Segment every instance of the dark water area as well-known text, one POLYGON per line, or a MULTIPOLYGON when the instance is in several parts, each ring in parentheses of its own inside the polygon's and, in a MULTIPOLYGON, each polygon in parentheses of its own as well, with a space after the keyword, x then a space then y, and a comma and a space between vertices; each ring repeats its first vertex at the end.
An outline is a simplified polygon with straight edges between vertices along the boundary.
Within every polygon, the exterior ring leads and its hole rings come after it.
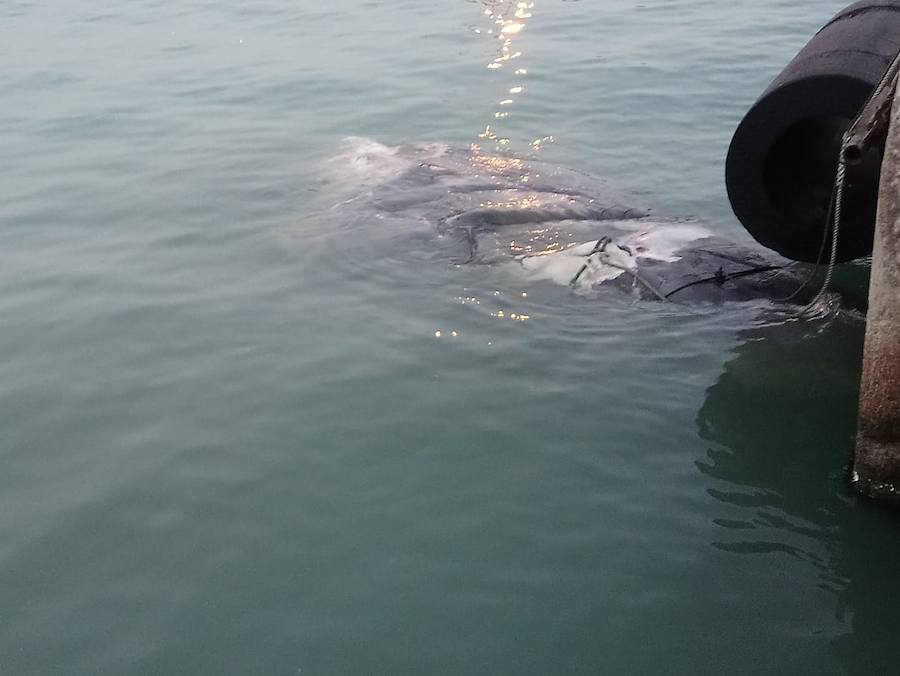
POLYGON ((843 309, 801 321, 753 304, 684 307, 637 301, 625 293, 582 295, 502 266, 453 266, 423 245, 415 230, 389 230, 361 210, 351 224, 336 205, 358 176, 344 138, 369 139, 387 149, 401 143, 481 143, 599 176, 670 217, 697 219, 722 236, 748 242, 728 208, 722 175, 725 150, 737 122, 769 80, 843 3, 766 0, 757 3, 564 1, 500 2, 165 3, 142 1, 111 6, 91 1, 73 3, 8 2, 0 6, 0 317, 0 674, 422 674, 467 673, 888 674, 897 670, 898 520, 855 499, 845 482, 853 441, 863 322, 843 309))

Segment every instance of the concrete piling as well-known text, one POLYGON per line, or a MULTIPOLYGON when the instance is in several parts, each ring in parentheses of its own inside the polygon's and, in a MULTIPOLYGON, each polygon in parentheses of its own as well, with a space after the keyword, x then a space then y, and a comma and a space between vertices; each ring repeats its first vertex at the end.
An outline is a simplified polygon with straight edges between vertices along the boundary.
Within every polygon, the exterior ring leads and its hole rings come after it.
POLYGON ((882 165, 876 221, 859 408, 859 422, 852 478, 854 487, 862 494, 875 498, 900 501, 900 87, 896 87, 893 97, 889 128, 882 165))

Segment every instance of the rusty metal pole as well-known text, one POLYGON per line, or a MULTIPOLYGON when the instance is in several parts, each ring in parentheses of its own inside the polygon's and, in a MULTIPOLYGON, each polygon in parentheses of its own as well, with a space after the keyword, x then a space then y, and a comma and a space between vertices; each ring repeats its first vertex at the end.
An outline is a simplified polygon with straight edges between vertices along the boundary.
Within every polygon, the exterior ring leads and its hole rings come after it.
POLYGON ((900 501, 900 86, 893 95, 889 129, 882 164, 871 275, 859 408, 859 422, 852 479, 855 489, 871 497, 900 501))

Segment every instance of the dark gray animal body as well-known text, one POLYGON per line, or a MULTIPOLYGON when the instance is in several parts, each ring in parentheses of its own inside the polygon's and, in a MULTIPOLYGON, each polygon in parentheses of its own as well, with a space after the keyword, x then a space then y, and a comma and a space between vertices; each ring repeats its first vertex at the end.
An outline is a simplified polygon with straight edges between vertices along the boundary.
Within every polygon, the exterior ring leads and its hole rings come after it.
MULTIPOLYGON (((768 299, 804 302, 815 294, 811 284, 799 294, 807 273, 764 249, 736 244, 720 238, 696 223, 654 219, 649 210, 631 205, 596 178, 534 160, 484 152, 476 147, 405 146, 392 149, 369 141, 355 157, 355 165, 377 177, 365 197, 378 219, 429 223, 443 244, 452 244, 451 259, 460 265, 517 261, 530 268, 539 255, 576 255, 577 246, 609 236, 619 257, 608 264, 620 268, 596 283, 635 287, 647 298, 666 298, 676 302, 768 299)), ((596 255, 591 261, 595 268, 606 264, 596 255)), ((358 204, 356 197, 345 204, 358 204)))

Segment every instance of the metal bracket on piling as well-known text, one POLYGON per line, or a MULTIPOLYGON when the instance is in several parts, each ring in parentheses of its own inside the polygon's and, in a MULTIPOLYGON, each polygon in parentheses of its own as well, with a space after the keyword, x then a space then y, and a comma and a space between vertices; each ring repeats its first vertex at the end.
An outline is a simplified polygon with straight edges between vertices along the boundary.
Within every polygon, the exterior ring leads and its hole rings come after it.
POLYGON ((867 150, 883 141, 887 136, 893 99, 900 71, 900 53, 898 53, 888 67, 882 79, 853 122, 844 135, 841 152, 844 162, 849 166, 855 166, 861 163, 867 150))

